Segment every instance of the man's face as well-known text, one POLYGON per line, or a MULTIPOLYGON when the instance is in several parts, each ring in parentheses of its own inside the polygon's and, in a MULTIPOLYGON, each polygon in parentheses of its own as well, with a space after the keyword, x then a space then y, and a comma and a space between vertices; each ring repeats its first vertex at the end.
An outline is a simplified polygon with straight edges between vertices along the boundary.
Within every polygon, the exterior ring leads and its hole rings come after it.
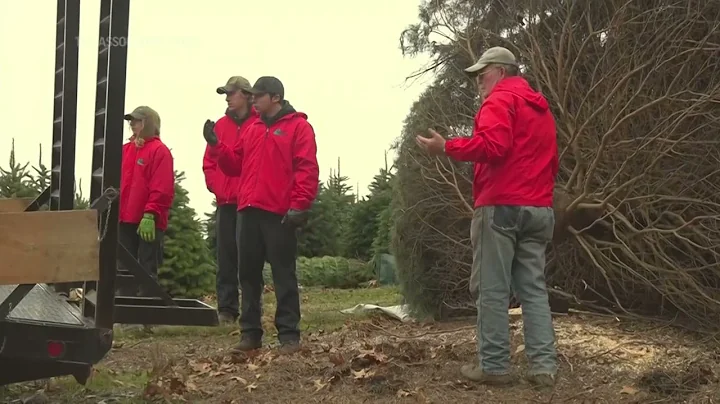
POLYGON ((262 93, 260 94, 255 94, 253 98, 253 102, 256 110, 260 113, 265 113, 270 112, 273 103, 272 99, 268 93, 262 93))
POLYGON ((502 67, 490 65, 479 72, 475 79, 479 94, 484 98, 488 96, 488 95, 497 84, 497 83, 503 79, 505 75, 505 71, 502 67))
POLYGON ((239 91, 235 91, 226 93, 226 100, 228 107, 231 111, 239 111, 244 109, 247 107, 248 103, 249 94, 247 94, 242 91, 238 90, 239 91))
POLYGON ((142 120, 133 118, 129 123, 132 132, 134 136, 139 136, 144 126, 144 124, 142 120))

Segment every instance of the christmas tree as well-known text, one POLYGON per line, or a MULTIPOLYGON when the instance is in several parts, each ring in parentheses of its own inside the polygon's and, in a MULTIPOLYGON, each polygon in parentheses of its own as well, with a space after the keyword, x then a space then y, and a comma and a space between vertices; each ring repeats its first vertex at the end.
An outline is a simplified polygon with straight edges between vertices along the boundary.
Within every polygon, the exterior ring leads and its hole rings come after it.
POLYGON ((184 172, 175 172, 175 196, 170 213, 169 224, 165 237, 164 260, 162 267, 158 270, 160 282, 173 297, 198 298, 213 292, 215 283, 215 273, 211 253, 203 236, 202 223, 195 217, 196 213, 189 205, 188 191, 182 187, 181 182, 185 179, 184 172))

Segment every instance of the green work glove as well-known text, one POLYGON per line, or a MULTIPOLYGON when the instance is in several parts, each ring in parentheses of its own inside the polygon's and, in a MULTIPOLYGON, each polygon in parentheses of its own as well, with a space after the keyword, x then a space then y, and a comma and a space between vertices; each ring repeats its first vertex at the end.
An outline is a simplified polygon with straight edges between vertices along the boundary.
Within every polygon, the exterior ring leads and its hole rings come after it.
POLYGON ((149 213, 145 213, 138 227, 137 233, 140 235, 141 239, 147 242, 153 242, 155 239, 155 219, 153 214, 149 213))

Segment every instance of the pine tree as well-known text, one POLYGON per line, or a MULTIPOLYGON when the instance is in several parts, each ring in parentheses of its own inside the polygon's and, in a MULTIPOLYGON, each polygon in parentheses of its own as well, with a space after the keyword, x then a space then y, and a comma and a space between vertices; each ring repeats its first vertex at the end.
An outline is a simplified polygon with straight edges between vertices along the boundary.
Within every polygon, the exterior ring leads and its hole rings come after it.
POLYGON ((356 204, 350 215, 345 232, 345 256, 367 260, 379 253, 385 253, 389 250, 390 206, 392 199, 392 183, 393 179, 392 168, 387 165, 387 151, 385 157, 385 167, 376 175, 369 187, 370 191, 369 195, 356 204))
POLYGON ((340 160, 338 159, 338 170, 331 170, 328 180, 325 184, 321 184, 317 199, 311 210, 308 221, 298 236, 298 245, 299 255, 307 257, 328 256, 341 256, 345 249, 343 236, 356 196, 351 193, 352 187, 347 184, 349 179, 340 173, 340 160))
POLYGON ((31 163, 21 164, 17 163, 15 155, 14 139, 13 139, 10 153, 8 170, 0 167, 0 197, 7 198, 29 198, 37 196, 40 192, 36 188, 33 177, 27 168, 31 163))
POLYGON ((82 179, 80 179, 79 184, 75 188, 74 208, 78 210, 84 209, 88 209, 90 205, 90 201, 83 196, 82 189, 82 179))
POLYGON ((305 257, 314 257, 330 255, 335 255, 337 247, 336 232, 335 225, 332 220, 333 200, 329 193, 325 184, 321 182, 318 196, 311 209, 307 222, 298 233, 298 255, 305 257))
POLYGON ((208 247, 211 252, 212 257, 217 257, 217 238, 216 231, 217 215, 216 217, 217 204, 214 199, 212 203, 213 211, 210 213, 205 213, 204 227, 205 233, 205 239, 208 247))
POLYGON ((159 271, 160 282, 170 294, 177 297, 194 298, 199 298, 213 291, 215 282, 215 271, 212 261, 212 257, 203 236, 202 224, 195 216, 195 211, 189 205, 188 191, 180 185, 185 178, 184 172, 175 172, 175 197, 170 214, 168 229, 165 236, 164 261, 159 271))
MULTIPOLYGON (((39 146, 39 153, 37 166, 32 166, 32 172, 28 170, 29 162, 23 165, 18 163, 15 156, 14 139, 13 139, 10 153, 9 166, 7 170, 0 167, 0 197, 7 198, 32 198, 37 196, 50 186, 51 176, 51 170, 42 162, 43 158, 42 145, 39 146)), ((75 209, 89 209, 90 201, 82 195, 82 185, 80 180, 79 187, 75 185, 74 190, 75 195, 74 204, 75 209)), ((46 210, 48 205, 44 205, 40 210, 46 210)))

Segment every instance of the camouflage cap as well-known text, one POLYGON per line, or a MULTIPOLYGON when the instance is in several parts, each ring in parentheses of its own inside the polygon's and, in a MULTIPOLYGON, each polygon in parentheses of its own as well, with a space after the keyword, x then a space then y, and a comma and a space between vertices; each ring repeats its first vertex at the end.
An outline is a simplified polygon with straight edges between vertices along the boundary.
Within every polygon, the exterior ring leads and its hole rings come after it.
POLYGON ((160 118, 158 113, 154 110, 148 106, 139 106, 130 113, 126 114, 124 117, 125 120, 130 121, 134 119, 141 120, 145 123, 146 128, 153 130, 155 132, 159 133, 160 129, 160 118))
POLYGON ((233 76, 228 79, 226 85, 217 88, 217 94, 225 94, 234 92, 239 90, 249 92, 253 89, 252 88, 249 81, 245 78, 241 76, 233 76))
POLYGON ((493 47, 486 50, 481 56, 475 64, 463 70, 468 73, 475 73, 479 72, 489 65, 494 64, 500 64, 518 66, 515 56, 511 51, 503 47, 493 47))

